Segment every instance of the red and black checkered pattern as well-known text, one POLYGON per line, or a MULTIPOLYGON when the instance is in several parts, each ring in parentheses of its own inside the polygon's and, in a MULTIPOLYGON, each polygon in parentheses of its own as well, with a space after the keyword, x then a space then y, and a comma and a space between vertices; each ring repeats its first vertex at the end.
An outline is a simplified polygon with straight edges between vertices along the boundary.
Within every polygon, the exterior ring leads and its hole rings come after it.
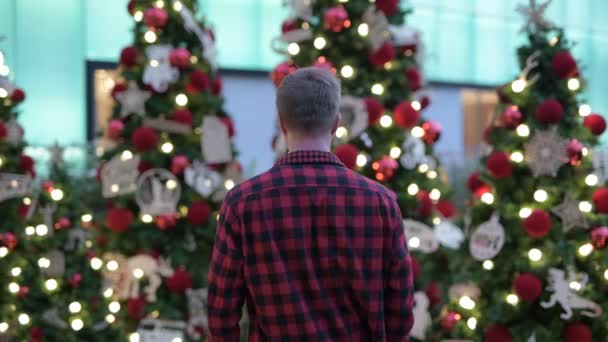
POLYGON ((221 210, 209 279, 208 305, 209 323, 212 341, 238 341, 243 302, 247 304, 250 322, 249 341, 405 341, 412 324, 413 289, 411 268, 403 230, 401 214, 393 194, 383 187, 345 168, 333 154, 327 152, 301 151, 288 154, 269 171, 235 188, 227 197, 221 210))

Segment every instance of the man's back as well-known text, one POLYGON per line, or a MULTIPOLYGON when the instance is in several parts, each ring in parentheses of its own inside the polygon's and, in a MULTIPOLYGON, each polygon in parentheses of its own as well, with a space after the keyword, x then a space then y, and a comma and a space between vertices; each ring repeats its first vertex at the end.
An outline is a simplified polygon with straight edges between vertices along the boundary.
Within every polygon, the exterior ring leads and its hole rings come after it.
POLYGON ((242 303, 246 297, 250 321, 249 341, 405 341, 412 324, 412 279, 399 210, 391 193, 381 186, 345 168, 332 153, 324 152, 302 151, 288 154, 270 171, 234 189, 229 195, 222 209, 210 275, 209 302, 210 330, 214 340, 236 340, 242 303))

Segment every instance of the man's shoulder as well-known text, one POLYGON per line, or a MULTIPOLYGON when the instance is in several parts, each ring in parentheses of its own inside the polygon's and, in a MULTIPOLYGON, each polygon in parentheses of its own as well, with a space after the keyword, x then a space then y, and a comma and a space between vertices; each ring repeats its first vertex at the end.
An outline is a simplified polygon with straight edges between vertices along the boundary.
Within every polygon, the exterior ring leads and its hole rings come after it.
POLYGON ((253 193, 258 193, 262 191, 267 188, 269 184, 272 184, 272 169, 265 172, 247 180, 240 183, 230 190, 227 195, 224 201, 228 204, 232 204, 245 197, 253 193))

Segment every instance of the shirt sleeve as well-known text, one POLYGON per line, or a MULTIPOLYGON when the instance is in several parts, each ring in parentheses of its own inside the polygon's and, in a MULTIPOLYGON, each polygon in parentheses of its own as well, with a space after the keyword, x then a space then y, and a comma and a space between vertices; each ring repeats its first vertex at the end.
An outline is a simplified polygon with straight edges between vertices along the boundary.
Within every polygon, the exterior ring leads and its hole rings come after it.
POLYGON ((414 321, 413 314, 413 278, 410 258, 407 247, 400 210, 396 204, 389 211, 391 230, 391 252, 387 270, 384 295, 385 317, 385 324, 387 339, 389 341, 409 341, 408 337, 414 321))
POLYGON ((214 245, 209 273, 208 308, 209 326, 211 341, 238 341, 240 336, 239 322, 242 314, 245 295, 245 287, 242 268, 243 260, 238 223, 229 206, 225 201, 220 211, 216 235, 216 240, 214 245))

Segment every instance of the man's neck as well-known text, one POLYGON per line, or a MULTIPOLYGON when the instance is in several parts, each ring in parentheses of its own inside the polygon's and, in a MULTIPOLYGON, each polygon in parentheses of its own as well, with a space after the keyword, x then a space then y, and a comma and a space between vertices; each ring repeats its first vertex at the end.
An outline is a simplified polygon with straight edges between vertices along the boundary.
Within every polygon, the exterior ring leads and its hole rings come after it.
POLYGON ((289 152, 304 151, 316 151, 329 152, 331 151, 330 144, 322 139, 303 139, 289 143, 289 152))

